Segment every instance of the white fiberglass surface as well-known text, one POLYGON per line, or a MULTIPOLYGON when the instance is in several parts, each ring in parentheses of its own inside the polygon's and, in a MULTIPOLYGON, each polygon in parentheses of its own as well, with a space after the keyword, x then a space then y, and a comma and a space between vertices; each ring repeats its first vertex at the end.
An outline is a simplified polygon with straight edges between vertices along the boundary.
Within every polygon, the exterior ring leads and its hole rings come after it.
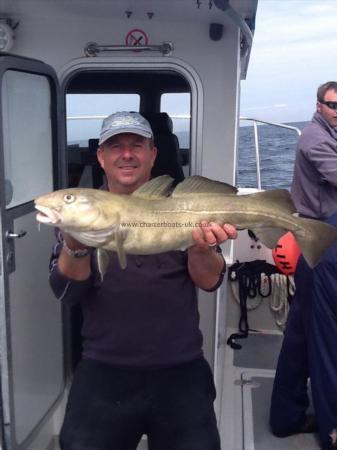
MULTIPOLYGON (((48 267, 50 251, 54 242, 54 233, 50 227, 41 227, 39 232, 34 212, 14 220, 14 228, 27 230, 27 237, 16 240, 16 269, 9 277, 10 300, 9 305, 10 335, 10 388, 11 418, 16 443, 20 446, 44 417, 60 395, 63 389, 63 361, 62 330, 61 323, 62 319, 61 304, 54 296, 50 288, 48 280, 48 267)), ((19 448, 12 446, 13 450, 19 448)))

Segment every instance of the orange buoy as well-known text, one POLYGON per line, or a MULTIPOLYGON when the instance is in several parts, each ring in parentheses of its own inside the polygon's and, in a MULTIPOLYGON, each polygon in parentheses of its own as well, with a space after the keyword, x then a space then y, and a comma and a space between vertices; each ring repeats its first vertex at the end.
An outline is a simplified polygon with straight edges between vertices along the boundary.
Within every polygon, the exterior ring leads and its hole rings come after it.
POLYGON ((295 271, 298 259, 301 253, 300 248, 291 232, 286 232, 279 240, 276 246, 272 251, 272 255, 276 266, 283 274, 288 275, 292 275, 295 271))

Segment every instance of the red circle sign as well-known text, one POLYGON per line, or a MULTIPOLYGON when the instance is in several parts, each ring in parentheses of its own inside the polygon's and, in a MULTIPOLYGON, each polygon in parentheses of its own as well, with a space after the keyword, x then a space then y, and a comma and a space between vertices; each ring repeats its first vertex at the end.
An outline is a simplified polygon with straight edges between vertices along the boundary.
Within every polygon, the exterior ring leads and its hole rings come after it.
POLYGON ((147 35, 143 30, 139 29, 132 29, 127 33, 125 41, 126 45, 133 46, 144 46, 148 45, 148 37, 147 35))

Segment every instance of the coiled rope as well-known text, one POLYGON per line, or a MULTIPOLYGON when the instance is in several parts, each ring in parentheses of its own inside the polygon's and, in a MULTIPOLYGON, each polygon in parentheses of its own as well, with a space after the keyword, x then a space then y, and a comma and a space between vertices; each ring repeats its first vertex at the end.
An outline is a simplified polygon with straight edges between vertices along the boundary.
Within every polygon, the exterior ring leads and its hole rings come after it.
POLYGON ((295 287, 293 277, 281 274, 275 266, 263 260, 257 260, 253 261, 241 263, 239 261, 231 266, 229 270, 229 278, 234 298, 240 306, 240 317, 238 326, 239 332, 231 334, 226 343, 236 350, 242 347, 234 341, 237 339, 247 338, 249 331, 257 331, 249 328, 247 312, 256 308, 260 305, 263 299, 269 297, 269 305, 275 317, 275 322, 282 330, 285 326, 289 309, 289 302, 293 296, 295 291, 295 287))
POLYGON ((292 275, 287 275, 276 273, 271 275, 272 286, 272 290, 271 294, 269 298, 269 303, 270 307, 274 314, 276 323, 280 328, 284 329, 286 324, 291 299, 294 295, 295 291, 295 286, 294 279, 292 275))

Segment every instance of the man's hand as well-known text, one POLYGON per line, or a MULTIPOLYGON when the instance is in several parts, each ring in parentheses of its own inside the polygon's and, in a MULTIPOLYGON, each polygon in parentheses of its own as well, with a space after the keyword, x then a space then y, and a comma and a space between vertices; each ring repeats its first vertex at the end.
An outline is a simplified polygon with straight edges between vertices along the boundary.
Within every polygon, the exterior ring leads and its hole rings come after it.
POLYGON ((192 234, 195 244, 198 250, 203 251, 209 250, 209 248, 214 246, 219 245, 229 239, 237 239, 237 231, 234 226, 229 224, 225 224, 222 226, 212 222, 210 223, 203 221, 198 229, 192 230, 192 234))
POLYGON ((233 225, 227 224, 221 226, 215 223, 202 222, 200 228, 193 230, 192 234, 195 244, 188 249, 188 267, 189 273, 196 286, 206 290, 211 289, 216 285, 219 280, 221 272, 225 271, 225 262, 221 254, 214 251, 215 246, 221 244, 229 239, 235 239, 237 236, 237 230, 233 225))

